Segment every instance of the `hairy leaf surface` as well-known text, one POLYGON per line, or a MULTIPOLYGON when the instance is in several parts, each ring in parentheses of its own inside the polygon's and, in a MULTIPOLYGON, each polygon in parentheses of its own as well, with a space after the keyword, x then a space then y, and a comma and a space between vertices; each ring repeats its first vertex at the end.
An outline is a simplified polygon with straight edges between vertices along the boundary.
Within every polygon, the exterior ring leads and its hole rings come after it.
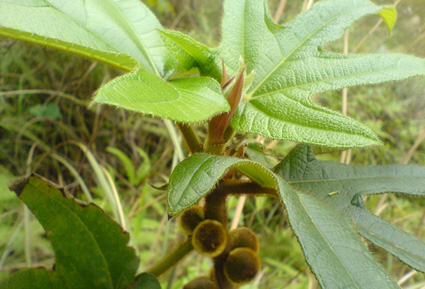
POLYGON ((231 108, 222 94, 220 86, 218 82, 209 77, 183 78, 174 80, 167 82, 143 68, 139 68, 137 71, 116 78, 105 85, 95 94, 94 102, 110 104, 130 110, 182 122, 198 122, 206 120, 219 113, 227 111, 231 108))
POLYGON ((384 18, 390 27, 394 21, 394 11, 390 8, 377 6, 368 0, 339 0, 321 1, 289 23, 281 28, 271 20, 265 0, 247 1, 235 1, 227 0, 225 4, 222 29, 223 37, 220 50, 225 61, 233 70, 237 69, 240 55, 248 64, 248 71, 255 70, 255 75, 252 86, 248 93, 248 102, 240 107, 233 119, 232 124, 237 131, 256 133, 272 139, 285 139, 333 147, 369 146, 379 144, 378 138, 366 127, 337 113, 330 112, 313 103, 310 99, 313 94, 355 85, 370 84, 402 79, 425 74, 425 61, 411 56, 401 55, 342 55, 324 51, 322 47, 342 37, 344 32, 353 22, 366 15, 382 12, 384 18))
POLYGON ((261 185, 267 187, 275 187, 275 183, 271 171, 265 168, 261 165, 250 160, 199 153, 191 156, 187 158, 177 165, 170 178, 168 196, 168 210, 170 215, 175 215, 190 207, 198 202, 203 197, 213 190, 217 183, 230 168, 234 167, 261 185))
POLYGON ((181 69, 188 70, 192 69, 193 67, 197 67, 201 75, 210 76, 219 81, 221 80, 221 67, 217 60, 216 52, 186 35, 178 31, 166 30, 161 30, 160 32, 163 37, 165 43, 172 54, 176 58, 181 69))
POLYGON ((131 70, 136 67, 138 62, 148 69, 161 75, 166 75, 167 65, 170 60, 165 45, 156 29, 162 28, 160 23, 148 8, 138 0, 79 0, 73 1, 51 0, 0 0, 0 35, 11 37, 64 50, 108 63, 126 70, 131 70))
POLYGON ((343 210, 350 215, 357 226, 359 233, 373 243, 389 252, 411 267, 418 271, 425 272, 425 243, 416 237, 401 230, 390 223, 374 215, 365 208, 361 208, 356 206, 348 206, 343 210))
POLYGON ((36 280, 37 288, 68 288, 72 289, 85 288, 89 289, 96 288, 123 288, 133 280, 137 269, 139 261, 133 249, 126 247, 130 237, 121 230, 120 226, 102 212, 98 207, 93 205, 83 206, 71 199, 65 198, 62 192, 36 177, 30 177, 27 182, 15 187, 15 191, 37 218, 46 231, 54 249, 56 258, 55 271, 51 272, 43 270, 31 269, 18 273, 17 277, 11 276, 12 280, 19 280, 5 288, 27 288, 28 280, 36 280))
POLYGON ((350 220, 335 209, 321 201, 307 194, 293 190, 284 180, 278 177, 279 192, 286 208, 291 226, 301 245, 307 261, 322 287, 327 289, 332 288, 374 288, 379 289, 400 288, 386 271, 373 257, 358 236, 350 220))
POLYGON ((391 278, 372 256, 362 242, 352 226, 351 220, 324 202, 309 195, 295 190, 282 178, 274 174, 260 164, 244 159, 204 154, 194 154, 179 164, 175 169, 170 177, 168 197, 169 213, 175 215, 194 204, 214 189, 217 183, 229 168, 235 168, 263 186, 276 189, 281 197, 286 208, 291 226, 298 238, 308 262, 323 288, 369 288, 395 288, 399 288, 391 278))
POLYGON ((357 195, 374 194, 393 192, 419 196, 425 196, 425 166, 407 165, 363 166, 353 166, 330 161, 321 161, 316 159, 310 146, 304 145, 297 145, 279 165, 275 167, 275 172, 281 176, 286 180, 294 187, 299 190, 313 194, 317 197, 333 204, 336 208, 341 209, 351 204, 357 195))

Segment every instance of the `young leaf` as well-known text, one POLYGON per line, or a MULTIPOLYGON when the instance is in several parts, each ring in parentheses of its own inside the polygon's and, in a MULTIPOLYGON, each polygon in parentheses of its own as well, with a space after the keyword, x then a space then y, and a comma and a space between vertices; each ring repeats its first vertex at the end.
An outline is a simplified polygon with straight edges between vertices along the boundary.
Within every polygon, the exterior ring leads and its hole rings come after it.
POLYGON ((271 171, 265 168, 261 165, 250 160, 221 156, 197 153, 190 156, 177 165, 170 178, 168 196, 168 213, 171 215, 176 215, 195 204, 203 197, 213 190, 220 179, 226 172, 230 168, 234 167, 264 187, 275 188, 275 183, 271 171))
POLYGON ((186 78, 178 79, 167 82, 143 68, 140 68, 136 71, 116 78, 99 89, 94 98, 93 102, 115 105, 119 107, 138 112, 181 122, 198 122, 206 120, 219 113, 228 111, 230 108, 228 103, 222 94, 219 83, 211 78, 207 77, 186 78))
POLYGON ((330 161, 321 161, 316 159, 310 146, 302 145, 297 145, 280 164, 275 167, 274 171, 281 176, 293 186, 299 190, 313 194, 317 197, 333 204, 336 208, 340 209, 351 204, 356 195, 377 194, 388 192, 393 192, 419 196, 425 196, 425 166, 407 165, 363 166, 353 166, 330 161))
POLYGON ((255 70, 255 74, 252 87, 248 92, 248 103, 241 106, 233 119, 232 124, 237 131, 257 133, 272 139, 287 139, 332 147, 366 146, 380 143, 376 136, 368 129, 354 121, 323 109, 309 100, 313 94, 355 85, 380 83, 386 81, 398 80, 425 74, 425 61, 411 56, 401 55, 342 55, 324 51, 322 47, 342 37, 344 32, 353 22, 366 15, 386 11, 384 17, 387 13, 389 8, 377 6, 367 0, 337 0, 321 1, 287 25, 283 27, 276 25, 271 19, 264 0, 248 1, 225 1, 223 24, 223 39, 219 49, 225 61, 231 68, 236 69, 240 55, 248 65, 248 71, 255 70))
MULTIPOLYGON (((33 269, 18 274, 20 282, 27 285, 28 280, 23 277, 44 282, 39 288, 50 288, 59 281, 61 285, 52 288, 86 289, 99 288, 125 288, 134 278, 139 262, 133 249, 126 247, 130 237, 122 231, 118 224, 108 217, 95 205, 81 206, 71 199, 64 197, 63 192, 47 184, 37 177, 31 177, 13 189, 37 218, 46 231, 54 249, 56 258, 55 271, 51 272, 40 271, 33 269)), ((11 288, 29 288, 27 287, 15 287, 11 284, 11 288)))
POLYGON ((199 70, 201 75, 212 77, 218 81, 221 79, 221 68, 220 64, 217 60, 216 52, 210 49, 206 46, 194 40, 188 36, 178 31, 164 30, 159 31, 165 43, 170 51, 177 60, 180 66, 185 70, 189 70, 196 66, 199 70))
POLYGON ((157 19, 147 7, 138 0, 89 0, 83 1, 39 0, 0 0, 0 35, 6 36, 52 47, 75 53, 113 65, 126 70, 132 70, 140 63, 148 69, 161 75, 165 75, 169 58, 167 50, 160 36, 157 31, 161 26, 157 19))
POLYGON ((291 226, 300 243, 308 263, 323 288, 370 288, 379 289, 400 288, 374 258, 367 249, 358 236, 350 220, 345 216, 327 204, 307 194, 293 190, 282 178, 278 177, 277 180, 280 194, 286 209, 291 226))
POLYGON ((374 215, 366 209, 355 206, 348 206, 343 210, 352 217, 354 222, 357 226, 359 233, 373 243, 389 252, 411 267, 418 271, 425 272, 425 243, 416 237, 399 229, 390 223, 374 215))

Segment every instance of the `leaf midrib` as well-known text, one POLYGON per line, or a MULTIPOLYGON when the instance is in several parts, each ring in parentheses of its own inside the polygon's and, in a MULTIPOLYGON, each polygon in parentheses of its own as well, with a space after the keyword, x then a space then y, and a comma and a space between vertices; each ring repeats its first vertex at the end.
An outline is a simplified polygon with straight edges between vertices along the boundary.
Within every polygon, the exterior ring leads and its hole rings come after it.
POLYGON ((289 58, 301 47, 309 40, 311 39, 311 36, 315 34, 320 30, 331 22, 345 14, 350 12, 345 11, 344 12, 337 15, 331 18, 320 26, 306 37, 303 41, 292 50, 289 52, 287 56, 283 58, 281 62, 279 62, 277 66, 270 71, 260 82, 249 94, 250 99, 251 98, 255 98, 258 96, 253 96, 254 94, 264 83, 276 70, 280 68, 280 66, 284 64, 287 59, 289 58))
POLYGON ((360 288, 356 281, 355 281, 343 262, 339 256, 335 251, 331 245, 328 240, 323 234, 321 230, 319 230, 319 228, 309 212, 302 201, 301 200, 298 193, 296 193, 296 195, 301 205, 306 213, 306 214, 314 225, 316 229, 322 237, 322 238, 326 243, 330 249, 337 258, 349 277, 352 281, 356 288, 360 289, 360 288))

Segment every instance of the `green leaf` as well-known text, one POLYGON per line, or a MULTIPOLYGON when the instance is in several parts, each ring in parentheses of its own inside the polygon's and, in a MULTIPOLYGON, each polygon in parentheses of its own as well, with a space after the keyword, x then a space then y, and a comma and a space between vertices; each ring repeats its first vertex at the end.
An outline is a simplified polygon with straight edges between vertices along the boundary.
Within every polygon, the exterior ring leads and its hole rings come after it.
MULTIPOLYGON (((97 206, 93 205, 88 206, 77 204, 74 200, 66 198, 60 190, 48 185, 37 177, 32 177, 15 186, 14 190, 40 222, 46 231, 54 249, 56 258, 55 271, 49 275, 43 271, 39 272, 33 270, 28 273, 29 278, 40 280, 40 282, 50 282, 51 276, 55 282, 61 282, 62 286, 57 286, 53 288, 83 289, 102 288, 122 288, 128 285, 134 278, 139 262, 133 249, 126 246, 129 240, 128 234, 123 233, 119 225, 106 216, 97 206)), ((24 285, 28 281, 23 278, 19 278, 24 285)), ((50 288, 43 285, 39 288, 50 288)), ((10 287, 14 288, 29 288, 27 287, 10 287)))
POLYGON ((297 145, 279 165, 275 167, 275 172, 281 176, 294 187, 299 190, 310 193, 319 198, 333 204, 336 208, 341 209, 351 204, 358 195, 377 194, 389 192, 393 192, 419 196, 425 196, 425 166, 407 165, 363 166, 353 166, 330 161, 321 161, 316 159, 310 146, 302 145, 297 145))
POLYGON ((194 154, 187 158, 177 165, 169 179, 168 204, 168 211, 170 215, 176 215, 195 204, 203 197, 213 190, 217 183, 226 172, 230 168, 234 167, 244 174, 265 187, 275 187, 275 182, 271 172, 259 164, 249 160, 229 157, 205 154, 194 154))
POLYGON ((134 282, 127 288, 130 289, 161 289, 160 283, 159 282, 154 275, 144 272, 146 273, 142 273, 137 276, 136 277, 134 282))
POLYGON ((0 166, 0 202, 4 202, 9 201, 13 199, 16 199, 16 196, 10 191, 8 187, 8 183, 12 182, 16 177, 12 175, 8 169, 2 166, 0 166))
POLYGON ((370 288, 379 289, 400 288, 374 258, 367 249, 358 236, 349 219, 327 204, 305 193, 294 191, 281 177, 277 178, 279 191, 286 209, 291 226, 300 243, 308 263, 323 288, 370 288))
POLYGON ((390 34, 397 20, 397 12, 396 7, 388 7, 390 8, 386 8, 380 11, 379 14, 383 19, 387 26, 390 34))
POLYGON ((320 1, 309 10, 301 14, 293 21, 283 27, 279 26, 272 21, 264 0, 247 1, 236 1, 226 0, 224 9, 223 28, 223 39, 219 49, 225 61, 233 70, 237 69, 239 55, 248 63, 248 71, 255 71, 252 87, 248 92, 248 103, 241 105, 233 120, 232 125, 237 131, 257 133, 272 139, 287 139, 332 147, 366 146, 379 144, 377 137, 368 129, 355 121, 321 108, 309 99, 313 94, 355 85, 380 83, 386 81, 398 80, 425 74, 425 61, 411 56, 397 55, 342 55, 324 51, 322 47, 342 37, 345 30, 354 22, 365 15, 378 13, 389 8, 377 6, 368 0, 338 0, 320 1))
POLYGON ((98 103, 111 104, 119 107, 138 112, 181 122, 198 122, 206 120, 219 113, 228 111, 230 108, 228 103, 222 94, 219 83, 211 78, 207 77, 186 78, 178 79, 167 82, 142 67, 136 71, 116 78, 99 89, 95 96, 93 101, 98 103))
POLYGON ((113 65, 126 70, 131 70, 135 68, 138 62, 148 69, 161 75, 165 75, 169 58, 166 48, 157 30, 162 27, 156 18, 148 8, 138 0, 80 0, 76 1, 48 0, 0 0, 0 35, 10 37, 56 48, 75 53, 113 65))
POLYGON ((36 289, 50 289, 65 288, 63 283, 56 274, 43 268, 33 268, 20 271, 14 274, 2 282, 0 282, 0 287, 4 289, 29 289, 27 288, 36 289))
POLYGON ((416 237, 401 230, 390 223, 376 216, 364 208, 360 208, 355 206, 348 206, 343 210, 350 215, 357 226, 359 233, 373 243, 389 252, 411 267, 418 271, 425 272, 425 243, 416 237))
POLYGON ((221 80, 221 67, 216 58, 216 52, 211 50, 206 46, 194 40, 188 36, 180 32, 168 30, 161 30, 160 32, 163 37, 165 43, 172 54, 177 60, 182 69, 187 70, 197 67, 203 76, 210 76, 219 81, 221 80))

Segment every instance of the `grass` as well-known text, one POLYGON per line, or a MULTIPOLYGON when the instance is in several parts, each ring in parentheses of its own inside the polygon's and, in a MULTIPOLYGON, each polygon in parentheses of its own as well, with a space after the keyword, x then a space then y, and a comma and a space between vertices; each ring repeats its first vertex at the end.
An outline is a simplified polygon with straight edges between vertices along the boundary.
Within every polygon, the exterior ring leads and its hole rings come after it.
MULTIPOLYGON (((3 38, 0 43, 0 188, 0 279, 30 264, 34 266, 53 266, 54 254, 42 228, 31 215, 26 215, 23 205, 5 188, 5 184, 16 176, 31 172, 37 173, 66 188, 69 193, 86 200, 91 198, 109 214, 128 227, 131 232, 132 242, 141 257, 141 271, 145 269, 182 238, 174 221, 167 220, 165 191, 160 188, 167 183, 172 166, 175 149, 163 121, 104 106, 87 107, 95 90, 102 84, 121 73, 119 71, 69 55, 3 38)), ((424 79, 414 79, 405 82, 372 87, 348 89, 349 115, 370 126, 384 141, 384 147, 353 150, 351 160, 355 164, 403 163, 409 151, 424 129, 423 94, 425 83, 424 79)), ((243 288, 318 288, 301 255, 301 251, 288 225, 284 211, 278 202, 264 198, 253 199, 247 198, 239 225, 251 227, 260 237, 263 269, 255 283, 243 288)), ((221 1, 153 1, 149 1, 163 19, 166 27, 177 28, 210 45, 216 45, 219 39, 218 22, 221 11, 221 1)), ((425 39, 417 41, 424 34, 422 22, 413 26, 416 15, 425 15, 418 7, 421 1, 405 0, 399 4, 400 20, 391 36, 387 36, 386 27, 380 26, 358 51, 368 53, 385 50, 408 52, 424 57, 423 46, 425 39)), ((395 197, 374 196, 368 199, 369 208, 404 229, 425 240, 424 223, 424 200, 395 197)), ((160 279, 164 288, 178 289, 196 276, 209 274, 210 261, 193 253, 175 269, 160 279)), ((369 244, 374 254, 396 280, 408 276, 403 288, 421 288, 425 281, 423 274, 407 275, 410 269, 385 252, 369 244)), ((355 47, 377 20, 375 16, 360 22, 350 31, 350 47, 355 47)), ((317 101, 335 110, 341 110, 341 93, 333 93, 317 97, 317 101)), ((289 21, 302 7, 303 1, 288 1, 279 23, 289 21)), ((409 163, 424 165, 425 147, 420 143, 409 159, 409 163)), ((280 142, 270 153, 281 158, 294 146, 292 142, 280 142)), ((234 216, 237 199, 231 199, 229 203, 230 217, 234 216)), ((342 51, 342 42, 338 42, 328 48, 335 51, 342 51)), ((270 1, 270 8, 273 16, 280 2, 270 1)), ((328 154, 327 159, 339 160, 339 154, 328 154)))

